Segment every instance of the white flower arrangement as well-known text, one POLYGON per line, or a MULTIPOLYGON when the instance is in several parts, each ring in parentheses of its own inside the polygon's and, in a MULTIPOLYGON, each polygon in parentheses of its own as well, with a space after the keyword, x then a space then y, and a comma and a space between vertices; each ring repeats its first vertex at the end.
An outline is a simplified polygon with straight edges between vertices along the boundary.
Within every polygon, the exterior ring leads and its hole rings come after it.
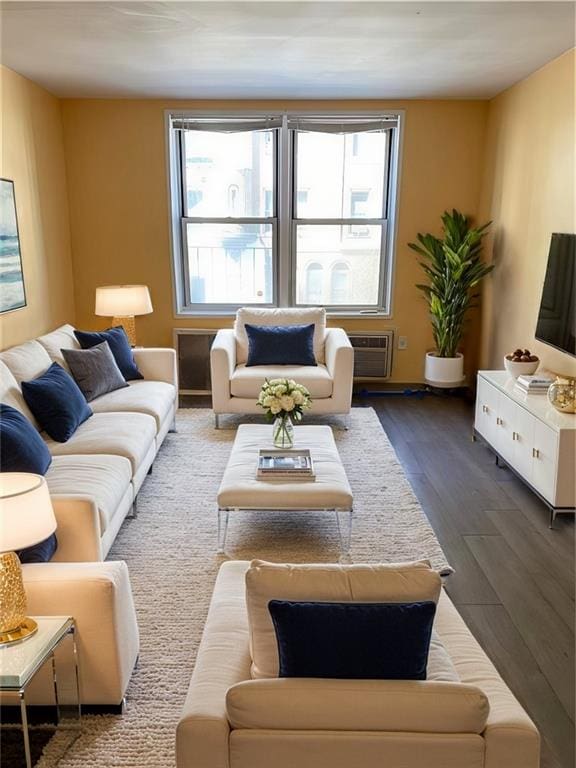
POLYGON ((291 379, 266 379, 256 403, 266 411, 266 416, 271 420, 278 418, 290 417, 295 422, 302 420, 303 411, 311 408, 312 400, 307 388, 291 379))

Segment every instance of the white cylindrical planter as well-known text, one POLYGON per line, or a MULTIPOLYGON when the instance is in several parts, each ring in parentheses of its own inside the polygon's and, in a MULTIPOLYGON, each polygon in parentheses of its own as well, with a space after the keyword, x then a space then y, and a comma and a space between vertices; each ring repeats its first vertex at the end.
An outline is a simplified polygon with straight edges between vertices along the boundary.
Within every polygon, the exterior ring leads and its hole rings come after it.
POLYGON ((436 352, 427 352, 425 362, 425 383, 433 387, 444 388, 454 388, 463 386, 465 380, 463 366, 464 362, 464 358, 461 353, 457 353, 456 357, 439 357, 436 352))

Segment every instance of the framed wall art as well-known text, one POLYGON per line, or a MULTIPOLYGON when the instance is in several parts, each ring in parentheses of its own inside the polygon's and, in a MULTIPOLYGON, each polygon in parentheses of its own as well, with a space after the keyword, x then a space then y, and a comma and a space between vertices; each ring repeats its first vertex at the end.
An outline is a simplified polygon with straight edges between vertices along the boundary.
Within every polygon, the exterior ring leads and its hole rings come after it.
POLYGON ((26 298, 17 217, 14 187, 14 182, 6 179, 0 179, 0 313, 12 311, 26 306, 26 298))

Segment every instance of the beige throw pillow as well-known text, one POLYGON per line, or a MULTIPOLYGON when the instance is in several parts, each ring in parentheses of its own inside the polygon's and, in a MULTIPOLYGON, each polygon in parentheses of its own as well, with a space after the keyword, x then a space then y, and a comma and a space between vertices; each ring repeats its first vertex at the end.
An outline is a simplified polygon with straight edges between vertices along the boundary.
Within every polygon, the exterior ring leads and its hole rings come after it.
POLYGON ((254 560, 246 574, 246 597, 252 665, 251 673, 253 678, 278 677, 279 663, 276 636, 268 608, 271 599, 296 600, 376 602, 410 602, 431 600, 437 603, 441 588, 441 579, 438 573, 432 570, 428 561, 406 563, 374 565, 358 564, 349 565, 331 564, 278 564, 254 560))
POLYGON ((259 326, 282 326, 315 324, 313 341, 314 351, 317 362, 323 364, 325 360, 324 347, 326 328, 326 313, 324 308, 265 308, 243 307, 237 311, 234 327, 236 343, 237 364, 246 364, 249 346, 247 334, 245 328, 246 323, 259 326))

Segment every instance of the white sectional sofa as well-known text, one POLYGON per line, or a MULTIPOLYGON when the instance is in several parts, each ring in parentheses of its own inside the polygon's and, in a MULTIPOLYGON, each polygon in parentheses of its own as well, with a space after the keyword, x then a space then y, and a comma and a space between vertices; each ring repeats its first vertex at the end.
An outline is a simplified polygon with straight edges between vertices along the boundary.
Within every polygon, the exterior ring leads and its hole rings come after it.
MULTIPOLYGON (((90 403, 93 414, 66 443, 57 443, 41 432, 54 458, 46 476, 57 520, 58 550, 50 563, 23 566, 29 613, 40 615, 73 615, 77 623, 81 662, 81 688, 84 704, 118 705, 122 702, 138 653, 138 630, 127 568, 123 562, 103 562, 123 522, 135 505, 138 492, 168 431, 174 428, 178 393, 176 355, 173 349, 133 349, 135 360, 145 379, 128 382, 129 386, 98 398, 90 403)), ((64 325, 51 333, 0 352, 0 401, 18 409, 39 429, 38 424, 24 401, 20 383, 42 375, 54 361, 67 368, 61 348, 79 348, 71 325, 64 325)), ((52 703, 50 675, 41 675, 32 693, 32 703, 52 703)))
MULTIPOLYGON (((92 551, 94 561, 105 558, 126 516, 130 512, 141 486, 168 431, 174 427, 178 389, 175 351, 171 349, 134 349, 134 357, 144 379, 129 382, 129 387, 103 395, 90 403, 93 414, 66 443, 59 443, 41 433, 53 456, 53 461, 46 477, 55 505, 62 503, 72 506, 75 498, 81 507, 90 499, 98 511, 100 551, 92 551)), ((64 348, 79 348, 71 325, 65 325, 51 333, 0 352, 0 401, 19 409, 39 429, 38 425, 24 400, 19 384, 42 375, 54 361, 67 368, 60 350, 64 348)))

